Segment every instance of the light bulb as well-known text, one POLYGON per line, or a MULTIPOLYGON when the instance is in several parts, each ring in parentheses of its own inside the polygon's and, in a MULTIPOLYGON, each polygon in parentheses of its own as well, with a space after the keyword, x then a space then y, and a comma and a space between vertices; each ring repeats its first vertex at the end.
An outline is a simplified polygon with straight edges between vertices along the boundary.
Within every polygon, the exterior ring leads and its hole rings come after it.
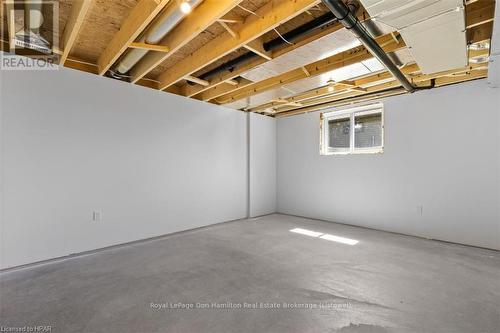
POLYGON ((334 92, 335 88, 335 81, 331 79, 328 81, 327 82, 328 86, 329 84, 328 88, 328 92, 334 92))
POLYGON ((183 1, 180 6, 180 10, 184 13, 186 14, 190 13, 192 9, 191 5, 187 1, 183 1))

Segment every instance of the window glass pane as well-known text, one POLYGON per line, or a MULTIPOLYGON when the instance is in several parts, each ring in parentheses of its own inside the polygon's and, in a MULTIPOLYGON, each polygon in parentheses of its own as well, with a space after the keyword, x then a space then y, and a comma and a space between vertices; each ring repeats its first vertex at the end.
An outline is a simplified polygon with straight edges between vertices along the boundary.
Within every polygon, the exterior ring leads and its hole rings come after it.
POLYGON ((363 148, 380 147, 382 144, 382 113, 374 113, 376 114, 358 115, 355 116, 355 148, 363 148))
POLYGON ((329 142, 329 147, 334 149, 339 148, 350 148, 350 118, 342 118, 338 119, 328 120, 329 142))

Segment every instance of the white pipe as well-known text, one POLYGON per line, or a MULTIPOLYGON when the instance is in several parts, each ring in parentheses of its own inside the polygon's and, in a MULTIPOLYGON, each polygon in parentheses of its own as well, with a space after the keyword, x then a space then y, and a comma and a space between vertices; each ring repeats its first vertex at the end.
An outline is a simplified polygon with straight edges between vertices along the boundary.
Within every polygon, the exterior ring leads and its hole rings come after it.
POLYGON ((43 1, 41 0, 31 0, 25 3, 24 17, 25 21, 24 22, 25 27, 25 31, 31 31, 36 34, 39 34, 39 29, 43 23, 42 7, 43 1))
MULTIPOLYGON (((176 1, 172 1, 172 4, 168 6, 166 10, 155 20, 152 26, 140 41, 149 44, 157 44, 174 28, 184 19, 187 14, 183 13, 180 8, 180 2, 176 1)), ((132 49, 123 57, 116 67, 116 70, 121 74, 125 74, 143 58, 149 51, 142 49, 132 49)), ((193 9, 204 0, 188 0, 188 1, 193 9)))

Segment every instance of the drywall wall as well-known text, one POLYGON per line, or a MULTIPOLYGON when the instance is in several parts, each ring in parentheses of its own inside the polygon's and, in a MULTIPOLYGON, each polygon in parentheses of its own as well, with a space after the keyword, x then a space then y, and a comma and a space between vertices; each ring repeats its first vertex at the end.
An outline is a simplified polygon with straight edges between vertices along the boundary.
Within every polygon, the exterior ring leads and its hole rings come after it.
POLYGON ((279 119, 277 124, 278 168, 278 212, 303 216, 466 244, 499 249, 500 245, 499 181, 500 159, 499 113, 500 107, 499 99, 500 89, 489 89, 485 80, 462 84, 385 99, 385 149, 384 154, 335 156, 319 156, 319 112, 279 119))
MULTIPOLYGON (((491 41, 491 48, 490 61, 488 71, 488 82, 491 87, 500 87, 500 5, 496 5, 495 12, 495 19, 493 23, 494 27, 493 31, 493 35, 491 41)), ((500 93, 499 96, 500 99, 500 93)))
POLYGON ((253 113, 248 113, 249 121, 249 171, 249 216, 254 217, 274 213, 276 212, 276 119, 253 113))
POLYGON ((76 71, 64 70, 57 71, 1 71, 1 97, 3 154, 3 215, 1 241, 1 267, 5 268, 207 225, 247 217, 247 121, 244 113, 76 71), (93 211, 102 212, 102 221, 92 222, 93 211))

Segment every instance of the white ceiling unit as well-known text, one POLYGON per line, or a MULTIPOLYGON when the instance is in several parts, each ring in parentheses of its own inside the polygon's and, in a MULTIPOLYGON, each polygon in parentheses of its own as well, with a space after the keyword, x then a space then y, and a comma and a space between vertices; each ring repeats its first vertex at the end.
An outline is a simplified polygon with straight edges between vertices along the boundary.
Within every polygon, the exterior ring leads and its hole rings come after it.
POLYGON ((408 46, 413 57, 421 69, 423 73, 428 74, 467 66, 468 62, 467 53, 464 4, 462 0, 360 0, 367 11, 378 22, 399 31, 408 46))

